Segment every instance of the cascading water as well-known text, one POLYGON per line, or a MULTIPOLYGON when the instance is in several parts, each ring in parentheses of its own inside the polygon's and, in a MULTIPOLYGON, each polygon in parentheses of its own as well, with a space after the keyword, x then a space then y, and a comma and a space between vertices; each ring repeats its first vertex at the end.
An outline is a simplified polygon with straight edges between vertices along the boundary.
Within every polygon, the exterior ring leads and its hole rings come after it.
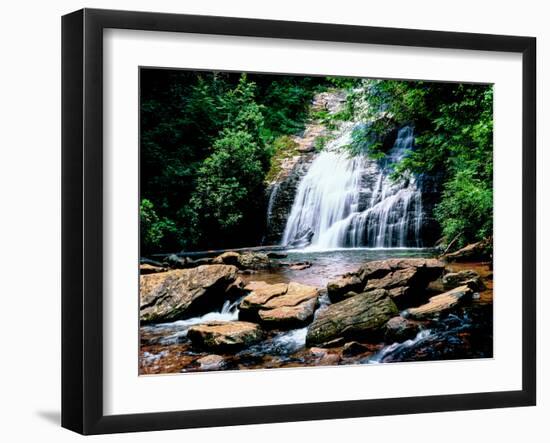
POLYGON ((310 243, 310 248, 325 249, 344 247, 422 247, 421 230, 423 218, 422 195, 415 178, 411 176, 394 182, 389 178, 392 164, 400 160, 414 144, 413 128, 409 126, 402 127, 398 132, 395 142, 383 161, 377 161, 364 155, 352 156, 343 148, 352 142, 352 134, 356 124, 351 123, 343 126, 339 137, 331 141, 323 152, 319 153, 300 183, 286 226, 282 241, 284 245, 300 247, 310 243))

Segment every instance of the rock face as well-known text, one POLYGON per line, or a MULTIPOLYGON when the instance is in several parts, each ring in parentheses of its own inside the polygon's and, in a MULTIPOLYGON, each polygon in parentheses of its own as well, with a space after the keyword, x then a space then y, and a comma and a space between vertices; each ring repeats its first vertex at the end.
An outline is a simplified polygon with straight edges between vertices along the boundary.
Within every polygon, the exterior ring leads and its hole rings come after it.
POLYGON ((320 313, 310 326, 307 333, 306 340, 306 346, 319 346, 339 338, 352 339, 378 339, 385 324, 390 318, 398 314, 398 309, 385 290, 375 290, 370 292, 359 294, 337 303, 328 306, 324 311, 320 313))
POLYGON ((484 289, 484 285, 480 278, 479 274, 472 270, 464 270, 454 273, 449 273, 444 275, 442 279, 442 283, 445 290, 452 289, 458 286, 466 285, 472 289, 472 290, 477 291, 484 289))
POLYGON ((315 287, 292 282, 288 284, 284 283, 270 285, 263 282, 257 282, 252 285, 248 284, 247 289, 253 289, 251 293, 242 300, 239 307, 239 318, 243 320, 256 321, 269 329, 286 329, 304 325, 311 321, 316 307, 319 293, 315 287))
POLYGON ((473 291, 468 286, 464 285, 453 289, 447 292, 430 298, 428 303, 425 304, 418 307, 408 309, 405 314, 408 318, 420 320, 429 318, 447 312, 471 299, 473 291))
POLYGON ((189 329, 187 335, 194 346, 211 350, 220 350, 231 351, 252 345, 262 340, 264 335, 259 325, 252 323, 239 321, 227 322, 215 321, 192 326, 189 329))
POLYGON ((281 173, 276 182, 270 185, 267 190, 268 196, 267 229, 265 244, 278 244, 282 239, 288 217, 292 207, 299 183, 310 165, 314 157, 314 153, 307 153, 290 158, 284 163, 281 173))
POLYGON ((385 337, 387 341, 392 342, 402 342, 406 340, 414 338, 420 330, 420 325, 418 322, 407 319, 400 316, 397 316, 392 318, 386 323, 385 328, 385 337))
POLYGON ((206 313, 217 307, 221 306, 227 297, 239 293, 238 282, 237 267, 228 265, 203 265, 196 268, 176 270, 140 276, 140 322, 163 322, 176 320, 206 313))
POLYGON ((438 278, 444 271, 444 263, 435 259, 415 258, 411 259, 391 259, 368 262, 360 267, 356 272, 348 274, 339 279, 329 282, 327 289, 331 301, 337 302, 343 299, 349 292, 366 292, 376 289, 384 289, 388 291, 390 297, 400 306, 404 307, 415 302, 411 295, 422 294, 430 282, 438 278))

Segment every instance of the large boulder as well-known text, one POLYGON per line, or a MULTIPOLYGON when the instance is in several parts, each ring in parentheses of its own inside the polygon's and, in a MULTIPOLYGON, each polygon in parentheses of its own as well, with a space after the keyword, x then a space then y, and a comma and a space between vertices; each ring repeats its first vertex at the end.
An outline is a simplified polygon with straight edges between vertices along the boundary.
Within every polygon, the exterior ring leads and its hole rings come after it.
POLYGON ((404 314, 407 318, 419 320, 428 319, 448 312, 471 299, 473 292, 468 286, 464 285, 453 289, 449 291, 430 298, 426 304, 413 308, 408 309, 404 314))
POLYGON ((332 281, 327 284, 327 291, 331 302, 335 303, 341 301, 345 298, 347 293, 353 292, 357 293, 361 292, 364 286, 363 282, 358 276, 354 275, 348 275, 332 281))
POLYGON ((256 282, 245 287, 253 291, 241 301, 239 308, 239 318, 243 320, 255 321, 270 329, 286 329, 305 325, 312 320, 317 304, 319 292, 315 287, 292 282, 288 283, 270 284, 256 282))
POLYGON ((362 293, 331 305, 321 312, 309 327, 306 338, 306 346, 322 346, 329 342, 341 338, 347 339, 377 340, 381 337, 384 325, 390 318, 398 314, 398 309, 385 290, 375 290, 366 293, 362 293))
POLYGON ((409 268, 415 268, 425 275, 426 279, 430 281, 435 279, 441 275, 444 269, 445 265, 442 261, 436 259, 424 258, 394 258, 396 259, 391 259, 368 262, 361 266, 355 274, 359 276, 363 282, 372 279, 379 279, 391 272, 409 268))
POLYGON ((229 322, 215 321, 205 323, 192 326, 188 329, 187 336, 195 347, 202 349, 221 351, 232 351, 252 345, 262 340, 265 335, 259 325, 250 322, 234 321, 229 322))
POLYGON ((246 252, 239 255, 238 262, 240 268, 245 269, 251 269, 255 270, 268 269, 270 266, 270 260, 267 254, 259 252, 246 252))
POLYGON ((238 269, 234 266, 224 265, 203 265, 195 268, 176 270, 140 276, 140 322, 164 322, 187 318, 209 312, 216 308, 221 307, 226 299, 238 295, 239 291, 238 269))
POLYGON ((376 289, 384 289, 388 290, 390 297, 402 308, 415 304, 418 300, 418 296, 423 296, 426 288, 430 282, 440 277, 444 270, 445 264, 437 259, 412 258, 410 259, 391 259, 368 262, 361 266, 357 271, 349 273, 338 279, 328 283, 327 289, 331 302, 337 302, 354 295, 354 293, 366 292, 376 289))

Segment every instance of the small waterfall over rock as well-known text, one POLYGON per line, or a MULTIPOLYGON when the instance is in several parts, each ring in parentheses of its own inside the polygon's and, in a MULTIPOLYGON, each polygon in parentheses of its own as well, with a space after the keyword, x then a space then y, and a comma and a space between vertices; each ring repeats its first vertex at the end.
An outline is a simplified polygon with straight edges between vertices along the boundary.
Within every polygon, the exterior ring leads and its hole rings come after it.
POLYGON ((411 176, 393 182, 389 177, 392 171, 391 165, 403 158, 407 151, 413 148, 414 138, 412 126, 405 126, 399 130, 393 146, 382 161, 377 161, 364 155, 351 156, 344 147, 352 142, 352 132, 357 125, 351 122, 342 126, 339 136, 331 141, 323 151, 316 156, 299 185, 283 236, 282 243, 294 247, 302 247, 309 244, 312 248, 323 249, 346 247, 422 247, 421 231, 423 220, 422 194, 415 177, 411 176))

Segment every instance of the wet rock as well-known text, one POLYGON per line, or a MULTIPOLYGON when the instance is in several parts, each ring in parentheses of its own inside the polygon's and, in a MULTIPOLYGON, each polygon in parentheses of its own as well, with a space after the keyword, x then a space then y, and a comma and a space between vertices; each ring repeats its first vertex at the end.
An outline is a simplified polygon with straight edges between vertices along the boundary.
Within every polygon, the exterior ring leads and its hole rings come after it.
POLYGON ((484 285, 480 278, 479 274, 472 270, 464 270, 457 272, 453 272, 446 274, 442 277, 442 283, 445 290, 454 288, 458 286, 466 285, 472 289, 472 290, 477 291, 484 289, 484 285))
POLYGON ((400 302, 409 295, 411 290, 408 286, 400 286, 402 287, 397 287, 389 289, 388 292, 391 298, 397 303, 401 304, 400 302))
POLYGON ((196 268, 176 270, 140 276, 140 322, 163 322, 176 320, 206 313, 211 311, 215 308, 220 307, 228 297, 227 289, 234 295, 236 289, 234 285, 237 279, 237 268, 229 265, 203 265, 196 268))
POLYGON ((164 267, 160 266, 157 266, 149 264, 140 264, 140 267, 139 267, 141 275, 158 273, 167 271, 168 269, 164 267))
POLYGON ((251 281, 247 283, 244 288, 245 290, 251 292, 264 287, 269 286, 269 284, 264 281, 251 281))
POLYGON ((243 311, 250 311, 259 309, 273 297, 285 294, 288 288, 288 284, 284 283, 274 284, 268 284, 264 282, 253 282, 244 287, 247 290, 252 290, 252 292, 241 301, 239 308, 243 311))
POLYGON ((196 361, 199 365, 199 369, 203 371, 220 370, 226 368, 226 361, 222 356, 213 354, 197 359, 196 361))
POLYGON ((306 346, 317 346, 339 338, 352 339, 356 338, 363 339, 378 339, 386 322, 398 313, 398 309, 385 290, 378 290, 360 294, 329 306, 321 312, 309 327, 306 338, 306 346))
POLYGON ((342 350, 342 356, 346 358, 347 358, 359 355, 369 351, 368 347, 358 342, 354 341, 345 344, 342 350))
POLYGON ((189 264, 192 260, 188 260, 188 259, 184 257, 180 257, 175 254, 170 255, 164 259, 163 265, 167 266, 173 269, 184 269, 190 267, 189 264))
POLYGON ((231 265, 235 266, 240 267, 239 259, 241 255, 237 252, 232 251, 228 251, 228 252, 223 253, 212 260, 212 264, 222 264, 231 265))
POLYGON ((397 316, 392 318, 386 323, 385 328, 385 337, 387 342, 402 342, 413 338, 417 335, 421 328, 421 323, 411 320, 405 318, 400 316, 397 316))
POLYGON ((337 365, 341 360, 340 356, 336 353, 332 351, 332 352, 326 349, 317 347, 310 348, 310 352, 316 360, 315 364, 318 366, 324 366, 337 365))
POLYGON ((269 258, 266 253, 254 252, 246 252, 239 255, 238 259, 239 267, 245 269, 251 269, 255 270, 264 269, 268 269, 270 266, 270 262, 269 258))
POLYGON ((358 276, 352 275, 348 275, 341 278, 332 281, 327 284, 327 289, 328 295, 332 303, 334 303, 344 300, 346 294, 350 292, 358 293, 362 291, 364 285, 362 280, 358 276))
POLYGON ((405 317, 420 320, 430 318, 449 311, 471 299, 473 292, 468 286, 464 285, 453 289, 447 292, 430 298, 428 303, 425 304, 418 307, 408 309, 405 313, 405 317))
POLYGON ((317 299, 309 299, 295 306, 284 306, 272 309, 261 309, 258 313, 261 325, 271 328, 288 328, 295 327, 309 323, 313 317, 317 303, 317 299))
POLYGON ((410 295, 422 294, 430 282, 440 277, 444 270, 445 264, 437 259, 413 258, 409 259, 391 259, 368 262, 363 265, 355 272, 347 274, 339 279, 329 282, 327 289, 331 302, 338 302, 345 298, 346 294, 350 292, 364 292, 376 289, 387 289, 391 298, 401 307, 406 307, 418 301, 410 295))
POLYGON ((415 268, 424 278, 427 282, 434 280, 440 276, 443 272, 445 264, 441 261, 436 259, 422 258, 417 258, 401 259, 398 258, 368 262, 361 266, 355 274, 364 282, 373 279, 380 279, 389 273, 409 268, 415 268))
POLYGON ((262 282, 253 285, 254 290, 240 302, 239 318, 243 320, 257 321, 266 327, 276 329, 286 329, 303 325, 309 323, 313 317, 319 293, 315 287, 292 282, 288 284, 284 283, 269 285, 262 282))
POLYGON ((482 260, 492 260, 492 238, 490 237, 483 240, 466 246, 454 252, 444 255, 442 258, 450 262, 462 262, 482 260))
POLYGON ((242 270, 255 270, 268 269, 270 266, 270 260, 267 254, 260 252, 256 252, 248 251, 243 253, 239 253, 235 251, 227 251, 212 259, 212 264, 226 264, 235 266, 242 270))
POLYGON ((264 334, 259 325, 253 323, 238 321, 226 322, 216 321, 195 325, 190 327, 187 334, 193 345, 198 348, 205 349, 232 351, 239 349, 255 344, 263 339, 264 334))
POLYGON ((366 291, 376 289, 388 289, 406 286, 414 286, 418 278, 420 273, 417 268, 411 267, 412 268, 407 268, 388 273, 383 277, 379 279, 369 279, 365 289, 366 291))
POLYGON ((226 289, 225 292, 226 298, 232 300, 237 299, 246 293, 245 289, 245 284, 241 277, 237 277, 226 289))

